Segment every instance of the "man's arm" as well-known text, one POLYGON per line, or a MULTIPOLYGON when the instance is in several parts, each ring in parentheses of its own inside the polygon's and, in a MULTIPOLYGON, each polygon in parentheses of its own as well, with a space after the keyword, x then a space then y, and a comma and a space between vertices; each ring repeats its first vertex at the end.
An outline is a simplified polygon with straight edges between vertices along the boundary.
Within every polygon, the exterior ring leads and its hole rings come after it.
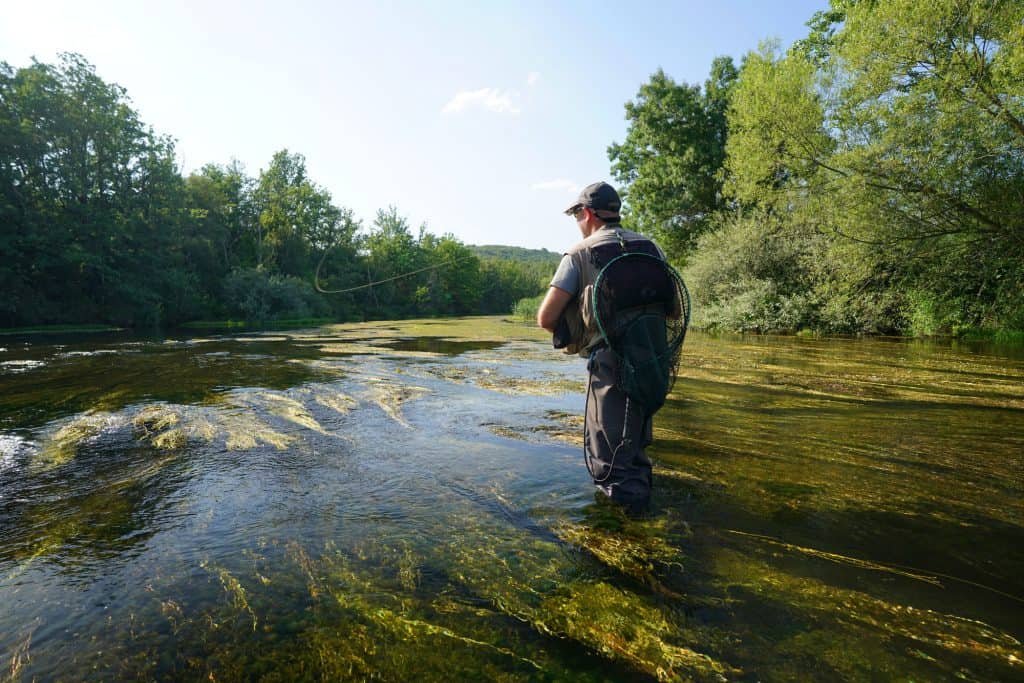
POLYGON ((542 328, 549 332, 554 333, 560 318, 566 306, 572 298, 573 294, 556 286, 551 286, 538 309, 537 316, 537 324, 542 328))

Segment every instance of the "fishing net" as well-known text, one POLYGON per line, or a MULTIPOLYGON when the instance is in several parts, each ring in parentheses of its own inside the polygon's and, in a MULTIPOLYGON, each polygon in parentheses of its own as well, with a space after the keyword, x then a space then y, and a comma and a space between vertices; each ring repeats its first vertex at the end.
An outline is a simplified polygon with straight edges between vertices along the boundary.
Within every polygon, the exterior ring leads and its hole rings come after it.
POLYGON ((601 268, 592 291, 593 315, 603 339, 619 361, 618 386, 633 401, 643 406, 648 415, 653 414, 662 406, 675 381, 679 356, 691 315, 689 295, 681 276, 655 252, 643 251, 620 251, 601 268))

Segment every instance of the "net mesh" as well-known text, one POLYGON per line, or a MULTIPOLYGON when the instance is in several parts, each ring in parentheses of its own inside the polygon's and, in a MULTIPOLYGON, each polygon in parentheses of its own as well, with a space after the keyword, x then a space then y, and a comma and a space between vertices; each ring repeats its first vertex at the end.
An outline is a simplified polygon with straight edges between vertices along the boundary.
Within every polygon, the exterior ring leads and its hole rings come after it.
POLYGON ((648 249, 623 252, 621 248, 602 265, 593 290, 593 310, 597 324, 606 344, 615 354, 619 362, 618 385, 632 400, 638 402, 651 414, 660 408, 676 379, 679 356, 690 318, 690 299, 683 280, 673 268, 663 261, 651 245, 648 249))

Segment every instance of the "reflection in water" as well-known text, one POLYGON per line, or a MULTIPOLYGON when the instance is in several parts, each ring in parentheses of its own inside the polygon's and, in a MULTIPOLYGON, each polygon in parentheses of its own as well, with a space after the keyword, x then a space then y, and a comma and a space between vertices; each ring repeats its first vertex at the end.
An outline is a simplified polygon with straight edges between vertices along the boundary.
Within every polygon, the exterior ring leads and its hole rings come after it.
POLYGON ((1024 594, 1022 481, 1024 360, 990 350, 904 342, 690 337, 674 394, 656 420, 655 491, 651 516, 635 520, 591 495, 578 448, 583 364, 551 352, 543 336, 527 327, 481 318, 329 327, 310 332, 158 342, 7 346, 0 374, 0 650, 4 680, 239 679, 807 680, 1003 680, 1024 677, 1024 594))

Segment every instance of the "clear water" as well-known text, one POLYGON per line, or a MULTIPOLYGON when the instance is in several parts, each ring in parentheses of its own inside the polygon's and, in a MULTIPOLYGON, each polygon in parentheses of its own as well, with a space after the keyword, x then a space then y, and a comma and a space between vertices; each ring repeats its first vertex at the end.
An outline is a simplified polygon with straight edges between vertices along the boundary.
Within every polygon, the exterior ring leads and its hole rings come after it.
POLYGON ((593 497, 579 451, 584 362, 553 352, 541 332, 495 318, 337 326, 308 331, 163 340, 134 340, 121 337, 4 338, 0 365, 0 680, 680 680, 1024 680, 1024 360, 1018 351, 900 341, 689 337, 674 395, 655 421, 655 493, 650 517, 631 520, 593 497))

